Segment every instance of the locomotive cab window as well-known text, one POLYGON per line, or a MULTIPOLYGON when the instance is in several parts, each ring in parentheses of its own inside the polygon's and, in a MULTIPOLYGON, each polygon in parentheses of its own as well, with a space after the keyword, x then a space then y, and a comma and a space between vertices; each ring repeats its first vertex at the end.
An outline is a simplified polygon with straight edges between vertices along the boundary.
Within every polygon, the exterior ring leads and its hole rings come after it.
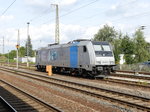
POLYGON ((110 46, 108 45, 102 45, 104 51, 111 51, 110 46))
POLYGON ((86 46, 83 46, 83 52, 87 52, 87 50, 86 46))

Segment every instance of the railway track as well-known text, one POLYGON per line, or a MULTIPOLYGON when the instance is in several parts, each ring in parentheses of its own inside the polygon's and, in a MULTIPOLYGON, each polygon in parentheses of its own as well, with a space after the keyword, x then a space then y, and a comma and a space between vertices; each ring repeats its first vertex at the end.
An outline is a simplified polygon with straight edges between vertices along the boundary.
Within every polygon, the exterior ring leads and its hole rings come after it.
POLYGON ((147 82, 138 81, 134 81, 126 80, 122 79, 124 80, 112 78, 108 78, 104 80, 106 81, 118 84, 126 85, 134 87, 137 87, 145 89, 150 89, 150 84, 145 83, 147 82))
MULTIPOLYGON (((100 80, 102 81, 114 83, 125 85, 129 85, 127 86, 131 85, 130 86, 138 87, 146 89, 150 89, 150 84, 146 82, 148 81, 144 80, 133 81, 129 80, 124 80, 123 77, 124 75, 120 74, 119 76, 117 75, 114 74, 114 75, 116 78, 112 77, 114 78, 111 77, 108 77, 104 80, 100 80), (122 79, 117 78, 117 77, 121 77, 120 76, 121 75, 122 79)), ((129 71, 125 71, 125 74, 127 72, 128 73, 132 73, 129 71)), ((128 77, 126 78, 129 78, 131 77, 127 75, 128 77)), ((122 71, 117 71, 120 72, 124 72, 122 71)), ((131 78, 133 77, 130 78, 133 79, 135 77, 131 78)))
POLYGON ((0 112, 17 112, 4 98, 0 96, 0 112))
POLYGON ((107 100, 108 101, 113 102, 133 108, 135 108, 144 111, 150 111, 150 99, 148 98, 138 96, 121 92, 116 91, 93 86, 84 84, 71 81, 62 80, 62 79, 53 78, 51 77, 38 75, 34 73, 30 73, 22 71, 14 70, 3 69, 3 70, 8 72, 15 73, 15 75, 18 75, 32 79, 37 80, 41 82, 49 84, 63 88, 78 92, 94 97, 107 100))
MULTIPOLYGON (((122 70, 118 70, 115 72, 124 73, 135 74, 138 72, 135 71, 128 71, 122 70)), ((150 73, 149 72, 145 72, 139 71, 138 73, 140 74, 149 75, 150 75, 150 73)))
POLYGON ((111 73, 111 76, 118 77, 123 77, 128 78, 139 79, 150 80, 150 76, 146 75, 134 74, 136 75, 132 74, 127 74, 115 73, 111 73))
MULTIPOLYGON (((150 89, 150 84, 145 81, 140 81, 142 80, 138 81, 133 81, 120 79, 108 77, 109 78, 105 78, 107 79, 102 81, 105 81, 115 83, 126 85, 128 85, 136 87, 141 87, 146 89, 150 89)), ((132 73, 132 75, 136 72, 128 71, 118 71, 116 72, 127 73, 132 73)), ((118 77, 122 77, 123 79, 124 75, 126 78, 126 75, 123 74, 122 76, 122 74, 118 75, 119 74, 115 75, 117 74, 113 74, 113 76, 118 77)), ((131 75, 131 77, 127 75, 127 79, 128 78, 135 78, 133 77, 131 75)), ((139 72, 142 73, 144 72, 139 72)), ((137 79, 139 78, 136 78, 136 80, 137 79)), ((142 78, 145 79, 147 78, 142 78)), ((25 69, 27 69, 26 67, 25 69)), ((134 76, 136 77, 138 76, 134 76)), ((148 73, 147 74, 148 76, 148 73)))
POLYGON ((6 111, 7 112, 25 112, 29 111, 36 112, 40 111, 41 112, 62 112, 61 110, 56 107, 52 106, 53 105, 48 104, 40 99, 36 98, 36 97, 29 94, 22 90, 7 82, 3 80, 0 80, 1 85, 0 90, 1 102, 0 102, 2 105, 0 108, 0 112, 1 112, 1 109, 2 111, 3 112, 5 112, 5 111, 3 111, 3 110, 7 110, 6 111))
MULTIPOLYGON (((26 69, 35 70, 36 69, 34 64, 30 64, 29 68, 28 66, 27 68, 26 64, 19 64, 19 68, 26 69)), ((11 64, 7 65, 9 64, 1 64, 1 66, 5 66, 6 68, 6 66, 11 67, 16 67, 16 63, 11 64)))

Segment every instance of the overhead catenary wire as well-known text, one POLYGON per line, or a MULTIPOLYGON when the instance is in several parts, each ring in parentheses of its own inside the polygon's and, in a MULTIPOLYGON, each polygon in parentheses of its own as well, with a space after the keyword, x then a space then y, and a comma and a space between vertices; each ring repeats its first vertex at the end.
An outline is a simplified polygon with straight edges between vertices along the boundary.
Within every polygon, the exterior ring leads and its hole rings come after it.
MULTIPOLYGON (((78 11, 78 10, 88 6, 100 0, 95 0, 82 6, 78 8, 74 9, 70 11, 65 14, 61 15, 60 18, 61 18, 70 14, 76 11, 78 11)), ((122 7, 123 7, 127 6, 132 3, 139 1, 137 0, 133 0, 125 4, 118 3, 121 4, 117 6, 122 7)), ((84 21, 92 18, 95 16, 99 15, 97 14, 93 16, 91 16, 89 17, 84 19, 84 21)), ((43 23, 44 24, 46 24, 50 21, 54 20, 54 18, 50 20, 43 23)), ((105 11, 101 11, 100 13, 103 13, 107 11, 106 9, 105 11)), ((128 17, 125 17, 122 19, 126 18, 128 17)), ((119 19, 121 19, 120 17, 119 19)), ((115 21, 114 19, 113 21, 115 21)), ((81 22, 80 20, 79 22, 81 22)), ((117 18, 117 20, 118 20, 118 19, 117 18)))
POLYGON ((8 10, 16 1, 17 0, 15 0, 2 12, 1 16, 3 16, 8 10))
MULTIPOLYGON (((17 0, 14 0, 2 13, 0 17, 2 17, 8 10, 16 1, 17 0)), ((3 38, 3 48, 4 46, 4 36, 3 38)), ((4 47, 3 49, 3 55, 4 53, 4 47)))
MULTIPOLYGON (((61 18, 70 14, 81 9, 86 7, 92 5, 92 4, 97 2, 101 0, 95 0, 93 1, 88 3, 84 5, 82 5, 82 6, 72 10, 64 14, 59 16, 59 18, 61 18)), ((43 23, 41 24, 47 24, 49 21, 54 20, 56 19, 54 18, 50 20, 43 23)))
MULTIPOLYGON (((29 22, 31 22, 40 18, 44 16, 43 13, 45 13, 50 10, 49 8, 47 9, 42 12, 41 13, 43 14, 39 14, 39 15, 34 17, 29 20, 29 22)), ((54 10, 51 11, 54 12, 54 10)))
POLYGON ((78 8, 72 10, 67 13, 60 16, 61 17, 66 16, 78 10, 88 6, 100 0, 95 0, 82 6, 78 8))
MULTIPOLYGON (((120 21, 121 20, 131 18, 131 20, 133 16, 133 18, 136 17, 140 17, 138 16, 142 17, 146 16, 150 14, 150 11, 145 12, 139 13, 132 15, 129 16, 118 18, 119 19, 107 20, 113 23, 116 23, 120 21)), ((91 17, 84 19, 84 21, 90 19, 94 17, 92 15, 91 17)), ((127 3, 125 6, 130 3, 137 1, 138 0, 134 0, 132 1, 127 3)), ((148 25, 143 25, 146 26, 148 25)), ((121 5, 120 4, 120 6, 121 6, 121 5)), ((80 21, 79 20, 79 22, 80 22, 80 21)), ((150 25, 149 24, 149 26, 150 26, 150 25)))
POLYGON ((146 11, 148 12, 144 12, 137 14, 125 17, 120 17, 122 18, 112 20, 112 22, 117 22, 123 19, 125 19, 133 17, 137 17, 142 15, 145 16, 150 14, 150 11, 146 11))
MULTIPOLYGON (((40 14, 37 16, 30 19, 29 22, 31 22, 40 18, 46 15, 43 15, 43 13, 45 13, 50 10, 49 8, 45 10, 42 12, 42 14, 40 14)), ((54 10, 51 11, 54 12, 54 10)))
MULTIPOLYGON (((119 22, 121 20, 126 19, 132 17, 138 17, 142 15, 146 16, 146 14, 147 16, 150 12, 144 12, 140 13, 138 15, 138 13, 134 15, 130 15, 128 16, 115 19, 111 20, 109 20, 113 23, 119 22)), ((72 10, 60 16, 60 18, 68 15, 83 8, 88 6, 98 1, 99 0, 95 0, 82 6, 78 8, 72 10)), ((125 4, 118 5, 119 7, 123 7, 127 6, 132 3, 137 1, 138 0, 133 0, 125 4)), ((45 24, 47 23, 50 22, 50 20, 56 20, 54 18, 49 20, 47 20, 49 21, 42 23, 45 24)), ((94 17, 92 16, 88 18, 83 19, 86 20, 94 17)), ((106 11, 103 11, 99 13, 105 12, 106 11)), ((95 14, 95 16, 96 16, 96 15, 95 14)), ((80 22, 80 21, 79 20, 79 22, 80 22)))
MULTIPOLYGON (((91 16, 87 17, 80 21, 79 22, 87 21, 88 20, 97 16, 100 14, 110 10, 111 9, 106 9, 108 10, 103 10, 100 12, 98 12, 98 13, 91 16)), ((119 3, 118 7, 125 7, 132 3, 139 1, 137 0, 133 0, 125 4, 123 4, 119 3)))

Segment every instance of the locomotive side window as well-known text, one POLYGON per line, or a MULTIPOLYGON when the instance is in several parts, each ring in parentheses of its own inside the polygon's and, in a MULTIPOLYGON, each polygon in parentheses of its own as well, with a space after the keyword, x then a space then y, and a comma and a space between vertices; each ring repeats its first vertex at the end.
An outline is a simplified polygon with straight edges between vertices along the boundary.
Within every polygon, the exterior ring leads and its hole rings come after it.
POLYGON ((87 50, 86 46, 83 46, 83 52, 87 52, 87 50))
POLYGON ((56 60, 57 60, 58 56, 57 52, 52 50, 49 52, 49 60, 53 61, 56 60))

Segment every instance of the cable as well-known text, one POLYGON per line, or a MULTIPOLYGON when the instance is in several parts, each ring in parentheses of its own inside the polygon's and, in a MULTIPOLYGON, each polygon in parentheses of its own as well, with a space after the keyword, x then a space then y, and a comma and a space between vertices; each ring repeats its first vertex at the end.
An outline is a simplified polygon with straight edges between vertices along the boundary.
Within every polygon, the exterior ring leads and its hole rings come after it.
MULTIPOLYGON (((105 11, 98 12, 98 13, 88 17, 87 18, 82 20, 82 21, 86 21, 97 16, 101 13, 103 13, 109 10, 103 10, 105 11)), ((122 4, 120 2, 118 6, 120 7, 123 7, 128 5, 137 1, 138 0, 134 0, 129 2, 125 4, 120 5, 122 4)), ((79 22, 81 22, 80 20, 79 22)))
POLYGON ((80 7, 76 9, 72 10, 65 14, 60 16, 61 17, 69 15, 69 14, 74 12, 80 9, 88 6, 100 0, 96 0, 94 1, 93 1, 80 7))
MULTIPOLYGON (((95 0, 82 6, 78 8, 72 10, 67 13, 60 16, 58 17, 61 18, 70 14, 78 10, 88 6, 100 0, 95 0)), ((55 20, 53 19, 50 20, 43 23, 44 24, 45 24, 52 20, 55 20)))
MULTIPOLYGON (((37 16, 29 20, 31 22, 44 16, 43 13, 47 12, 47 11, 51 9, 47 9, 43 11, 41 15, 40 13, 39 16, 37 16)), ((54 11, 53 9, 52 12, 54 11)))
MULTIPOLYGON (((99 0, 94 0, 96 1, 93 1, 87 4, 80 7, 69 12, 65 14, 60 16, 60 18, 68 15, 71 13, 72 13, 80 9, 92 4, 98 1, 99 0)), ((125 4, 119 5, 119 7, 123 7, 135 2, 139 1, 137 0, 133 0, 125 4)), ((87 17, 89 18, 84 19, 84 21, 92 18, 95 16, 99 15, 99 13, 97 14, 96 14, 93 16, 87 17)), ((42 23, 44 24, 48 23, 50 20, 49 21, 42 23)), ((99 12, 102 13, 106 11, 106 10, 104 11, 99 12)), ((121 4, 120 2, 119 4, 121 4)), ((53 20, 52 18, 51 20, 53 20)), ((80 20, 79 22, 81 22, 80 20)), ((119 19, 120 19, 120 18, 119 17, 119 19)), ((124 18, 123 17, 123 19, 124 19, 124 18)), ((117 18, 117 20, 118 20, 118 19, 117 18)))
POLYGON ((150 11, 142 13, 129 16, 126 17, 122 17, 118 19, 113 20, 110 22, 116 22, 117 20, 117 22, 123 19, 125 19, 133 17, 137 17, 142 15, 145 16, 150 14, 150 11))
POLYGON ((0 15, 2 16, 6 13, 9 8, 17 1, 15 0, 3 11, 4 12, 0 15))
MULTIPOLYGON (((132 15, 127 17, 123 17, 116 19, 112 20, 111 22, 115 23, 116 22, 121 21, 119 20, 126 19, 132 17, 137 17, 142 15, 145 16, 150 13, 150 12, 143 12, 143 13, 132 15)), ((93 1, 76 9, 73 10, 65 14, 60 16, 61 17, 67 16, 69 14, 80 9, 85 7, 89 5, 98 1, 99 0, 94 0, 96 1, 93 1)), ((120 5, 121 6, 126 6, 131 3, 135 2, 135 0, 132 1, 127 3, 128 4, 120 5)), ((45 24, 49 22, 51 20, 48 21, 42 24, 45 24)), ((92 17, 88 17, 90 18, 84 19, 85 20, 89 19, 92 17)), ((53 20, 55 19, 50 19, 53 20)))

